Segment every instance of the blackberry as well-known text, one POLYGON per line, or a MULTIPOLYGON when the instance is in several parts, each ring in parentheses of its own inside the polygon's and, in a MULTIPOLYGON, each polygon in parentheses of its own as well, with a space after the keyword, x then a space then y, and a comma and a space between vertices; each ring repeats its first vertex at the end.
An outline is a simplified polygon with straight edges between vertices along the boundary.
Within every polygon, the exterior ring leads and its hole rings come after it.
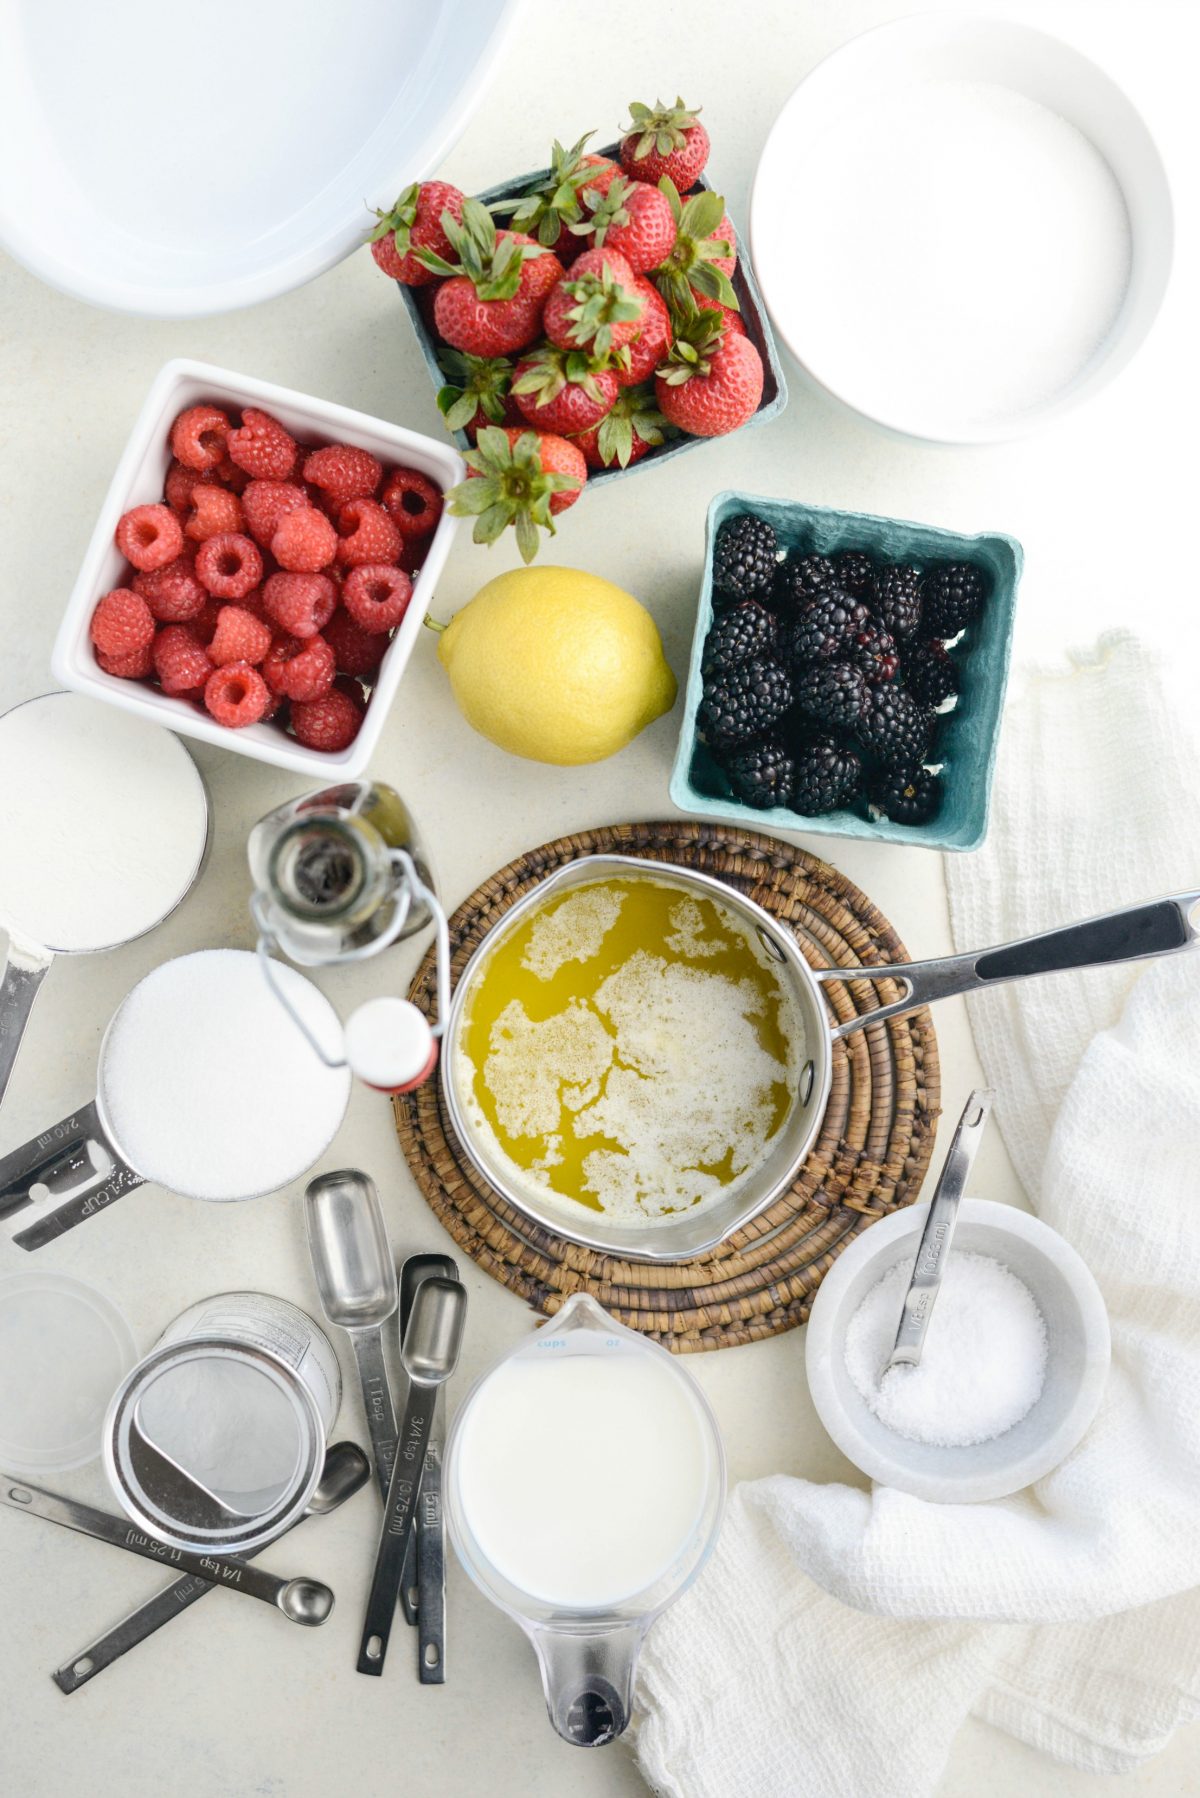
POLYGON ((908 639, 915 635, 921 623, 922 607, 922 577, 917 569, 907 566, 890 566, 877 573, 874 591, 874 610, 889 633, 897 639, 908 639))
POLYGON ((797 557, 789 557, 777 572, 776 589, 780 601, 786 606, 801 606, 820 593, 837 585, 834 563, 828 558, 815 553, 797 557))
POLYGON ((725 594, 744 599, 771 586, 777 570, 778 544, 774 529, 768 522, 752 514, 742 514, 723 523, 718 533, 713 554, 713 578, 715 587, 725 594))
POLYGON ((841 552, 834 560, 837 585, 846 593, 856 598, 868 598, 872 593, 876 577, 876 569, 871 559, 862 552, 854 550, 841 552))
POLYGON ((888 684, 866 688, 867 700, 855 727, 859 739, 885 766, 912 772, 921 766, 931 745, 935 719, 932 712, 905 690, 888 684))
POLYGON ((784 660, 801 666, 812 662, 846 658, 847 648, 857 632, 864 627, 869 617, 867 607, 833 588, 808 599, 790 624, 786 624, 781 635, 781 648, 784 660))
POLYGON ((958 693, 958 674, 953 662, 940 641, 917 645, 910 651, 905 660, 905 683, 907 688, 920 703, 936 708, 958 693))
POLYGON ((895 640, 878 621, 868 615, 862 627, 854 634, 852 658, 862 670, 869 684, 873 685, 893 680, 900 666, 900 660, 895 640))
POLYGON ((936 563, 926 571, 922 588, 926 634, 932 637, 949 638, 957 636, 978 614, 990 589, 990 578, 986 571, 972 563, 936 563))
POLYGON ((793 757, 781 742, 772 737, 748 745, 728 756, 723 765, 736 798, 757 809, 790 805, 794 768, 793 757))
POLYGON ((880 778, 870 789, 870 801, 891 820, 901 824, 916 825, 930 821, 940 809, 942 793, 940 776, 925 768, 910 774, 893 771, 880 778))
POLYGON ((848 801, 857 790, 862 776, 862 761, 855 751, 830 737, 819 737, 795 748, 791 800, 792 810, 806 816, 816 816, 837 809, 848 801))
POLYGON ((849 727, 858 725, 869 691, 863 672, 847 660, 816 664, 797 676, 794 699, 801 712, 824 723, 849 727))
POLYGON ((705 672, 733 665, 757 656, 771 656, 776 648, 778 629, 776 618, 756 601, 748 600, 738 603, 718 618, 711 627, 705 643, 702 666, 705 672))
POLYGON ((698 713, 701 737, 716 750, 738 747, 767 732, 790 708, 793 702, 792 684, 786 669, 773 659, 762 657, 743 662, 717 672, 707 685, 698 713))

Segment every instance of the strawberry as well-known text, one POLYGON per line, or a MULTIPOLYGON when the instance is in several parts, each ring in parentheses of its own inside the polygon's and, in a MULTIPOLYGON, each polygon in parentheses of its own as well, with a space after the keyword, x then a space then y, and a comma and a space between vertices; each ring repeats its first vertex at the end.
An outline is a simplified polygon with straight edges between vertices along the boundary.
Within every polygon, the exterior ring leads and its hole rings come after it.
POLYGON ((425 266, 444 278, 434 300, 434 322, 439 335, 455 349, 481 356, 493 356, 527 347, 538 335, 542 306, 549 289, 564 271, 557 258, 520 234, 508 232, 497 233, 492 218, 480 202, 470 198, 464 202, 462 222, 446 219, 447 234, 458 261, 454 263, 428 249, 415 252, 425 266), (538 262, 548 266, 534 273, 538 262))
POLYGON ((634 289, 643 304, 642 324, 638 335, 624 351, 624 367, 619 359, 615 365, 618 382, 622 387, 635 386, 649 379, 669 352, 673 338, 673 329, 669 309, 656 288, 645 277, 639 276, 634 279, 634 289))
POLYGON ((595 247, 604 247, 623 255, 635 273, 642 273, 663 263, 671 253, 676 243, 676 219, 666 192, 619 175, 609 185, 606 193, 599 197, 594 189, 589 189, 586 196, 591 214, 584 225, 572 227, 578 235, 589 231, 595 247))
POLYGON ((443 349, 437 359, 448 380, 437 395, 437 402, 449 431, 465 430, 470 436, 490 424, 519 424, 521 416, 510 396, 513 363, 506 358, 477 356, 450 349, 443 349))
POLYGON ((488 427, 479 432, 477 447, 466 454, 470 477, 451 490, 447 497, 452 514, 475 517, 474 542, 493 543, 510 523, 515 527, 518 549, 525 563, 532 561, 538 550, 538 527, 554 533, 553 517, 575 503, 587 479, 587 465, 579 448, 556 434, 540 434, 530 429, 488 427))
POLYGON ((580 350, 565 351, 549 346, 523 358, 517 364, 512 387, 513 396, 524 417, 537 429, 565 436, 592 427, 611 409, 619 390, 615 372, 580 350))
POLYGON ((459 189, 443 181, 408 185, 389 212, 375 212, 379 222, 369 239, 373 257, 384 273, 406 285, 426 285, 438 277, 418 259, 416 251, 423 247, 448 258, 454 253, 442 222, 446 212, 456 221, 461 221, 464 197, 459 189))
POLYGON ((519 197, 491 202, 489 210, 498 215, 509 215, 513 227, 519 232, 531 232, 539 243, 552 248, 564 243, 570 228, 586 217, 580 194, 585 187, 600 188, 618 172, 617 165, 603 157, 582 155, 586 144, 593 133, 589 131, 567 150, 556 140, 552 146, 549 169, 544 177, 519 197))
POLYGON ((740 306, 730 280, 736 260, 736 242, 722 197, 706 190, 683 201, 671 181, 665 177, 660 186, 670 206, 676 229, 675 243, 656 272, 656 282, 673 313, 686 315, 699 295, 715 300, 736 311, 740 306))
POLYGON ((698 121, 699 108, 687 108, 678 96, 673 108, 658 101, 653 109, 639 103, 630 103, 630 121, 619 147, 621 167, 633 178, 656 185, 664 176, 670 179, 678 191, 685 192, 694 186, 706 164, 710 147, 708 133, 698 121))
POLYGON ((702 294, 695 294, 694 298, 699 309, 706 312, 711 311, 720 315, 724 322, 727 333, 746 336, 746 328, 740 313, 721 303, 702 294))
POLYGON ((590 250, 581 255, 550 292, 543 315, 543 330, 552 343, 564 351, 586 349, 595 356, 604 356, 630 343, 642 331, 645 301, 634 291, 636 280, 622 257, 600 250, 590 250))
POLYGON ((589 468, 602 469, 616 465, 625 468, 640 460, 651 448, 664 442, 664 419, 656 405, 653 387, 647 382, 639 386, 622 388, 612 409, 598 425, 573 437, 572 441, 582 452, 589 468))
POLYGON ((656 400, 666 420, 692 436, 721 436, 744 425, 758 409, 763 387, 763 365, 757 350, 747 337, 728 332, 722 321, 697 309, 677 324, 675 344, 655 379, 656 400))
POLYGON ((588 167, 589 171, 586 187, 598 191, 601 195, 606 194, 613 180, 620 172, 620 165, 604 155, 589 155, 583 158, 584 165, 588 167))

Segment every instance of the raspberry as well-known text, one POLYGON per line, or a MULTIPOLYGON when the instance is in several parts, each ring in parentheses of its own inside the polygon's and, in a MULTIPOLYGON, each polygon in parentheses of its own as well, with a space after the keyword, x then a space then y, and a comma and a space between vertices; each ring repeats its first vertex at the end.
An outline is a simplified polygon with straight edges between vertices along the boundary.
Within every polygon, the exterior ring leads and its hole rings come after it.
POLYGON ((263 578, 262 554, 251 539, 243 534, 224 533, 210 538, 201 545, 196 554, 196 574, 208 592, 220 598, 234 600, 244 598, 263 578))
POLYGON ((307 639, 321 632, 329 622, 337 604, 337 587, 326 574, 290 572, 271 575, 263 588, 263 604, 268 615, 284 632, 296 637, 307 639))
POLYGON ((198 483, 193 489, 190 513, 183 527, 185 537, 200 542, 219 534, 242 532, 244 523, 242 503, 235 494, 217 485, 198 483))
MULTIPOLYGON (((205 595, 204 603, 199 613, 193 618, 187 621, 194 638, 206 648, 211 642, 222 612, 228 602, 222 601, 210 595, 205 595)), ((253 610, 252 595, 238 602, 243 610, 253 610)))
POLYGON ((192 497, 197 485, 219 485, 217 472, 213 470, 197 471, 189 468, 177 459, 173 459, 167 473, 164 486, 164 498, 173 511, 187 513, 192 503, 192 497))
POLYGON ((287 480, 294 471, 297 458, 297 444, 281 424, 269 414, 253 408, 243 410, 241 428, 231 432, 228 438, 228 454, 235 465, 254 478, 287 480))
POLYGON ((222 608, 216 627, 208 647, 209 660, 218 667, 234 663, 258 664, 262 662, 271 645, 272 635, 271 627, 252 612, 239 605, 229 604, 222 608))
POLYGON ((261 720, 271 704, 271 696, 261 675, 256 669, 245 663, 234 663, 217 669, 208 677, 204 690, 204 706, 218 722, 230 728, 242 728, 261 720))
POLYGON ((145 599, 154 618, 161 623, 179 623, 198 616, 204 607, 207 597, 206 590, 196 576, 194 558, 190 552, 186 552, 160 569, 135 574, 132 588, 145 599))
POLYGON ((118 588, 103 596, 98 603, 93 614, 90 627, 91 638, 96 649, 109 656, 128 656, 143 651, 152 643, 155 632, 155 620, 144 598, 131 589, 118 588))
POLYGON ((314 507, 305 505, 289 511, 282 517, 271 541, 271 551, 283 569, 300 572, 316 572, 331 562, 338 547, 337 533, 327 517, 314 507))
POLYGON ((407 608, 412 592, 412 581, 408 575, 391 564, 364 564, 354 568, 347 577, 343 590, 343 602, 346 612, 363 630, 371 634, 389 631, 399 624, 407 608))
POLYGON ((333 649, 338 669, 345 674, 357 677, 370 677, 378 669, 387 647, 387 640, 383 635, 366 632, 354 621, 346 610, 339 608, 324 627, 323 635, 333 649))
POLYGON ((364 710, 344 688, 337 686, 316 702, 292 704, 291 725, 296 739, 306 747, 330 753, 344 749, 355 739, 361 726, 364 710))
POLYGON ((118 678, 139 679, 149 676, 153 672, 154 664, 152 643, 148 643, 141 649, 130 653, 110 656, 97 649, 95 658, 103 671, 118 678))
POLYGON ((246 530, 264 548, 269 548, 280 522, 286 513, 306 505, 308 501, 304 489, 295 483, 270 480, 253 480, 247 486, 241 498, 246 530))
POLYGON ((203 686, 212 672, 213 666, 204 648, 197 640, 192 628, 185 624, 169 624, 157 633, 153 646, 154 667, 164 692, 175 695, 195 692, 203 686))
POLYGON ((405 539, 421 539, 431 534, 439 522, 443 501, 442 493, 429 479, 418 471, 406 468, 396 470, 389 478, 382 496, 382 502, 405 539))
POLYGON ((251 477, 245 470, 235 464, 227 454, 218 466, 216 473, 216 478, 219 484, 232 491, 240 497, 249 483, 251 477))
POLYGON ((184 411, 172 424, 170 438, 172 451, 176 458, 188 468, 200 471, 216 469, 226 454, 228 437, 232 427, 230 418, 216 406, 199 405, 184 411))
POLYGON ((378 460, 366 450, 346 445, 330 445, 311 452, 303 463, 304 479, 321 490, 331 505, 335 507, 354 499, 374 497, 382 477, 382 467, 378 460))
POLYGON ((137 570, 149 572, 162 567, 179 556, 184 548, 182 527, 173 512, 164 503, 136 507, 124 514, 116 526, 115 541, 120 551, 137 570))
POLYGON ((380 505, 370 500, 354 500, 341 507, 337 516, 337 531, 341 539, 337 549, 337 561, 348 567, 371 563, 395 563, 402 546, 400 531, 387 511, 380 505))
POLYGON ((262 665, 263 678, 273 693, 299 702, 310 703, 323 697, 331 689, 336 671, 334 651, 323 636, 317 635, 305 640, 281 634, 275 638, 262 665))

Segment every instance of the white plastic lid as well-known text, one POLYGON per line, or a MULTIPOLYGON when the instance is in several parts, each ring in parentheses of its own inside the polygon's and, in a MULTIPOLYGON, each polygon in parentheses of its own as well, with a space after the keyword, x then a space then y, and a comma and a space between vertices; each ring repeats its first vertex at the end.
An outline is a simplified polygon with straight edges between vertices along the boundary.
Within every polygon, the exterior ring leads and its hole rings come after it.
POLYGON ((429 1021, 411 1001, 386 995, 368 1001, 356 1009, 345 1025, 345 1055, 354 1074, 370 1086, 392 1092, 419 1083, 432 1068, 437 1054, 429 1021))
POLYGON ((111 1396, 137 1359, 133 1335, 123 1315, 103 1293, 79 1280, 49 1270, 31 1269, 0 1279, 0 1465, 8 1472, 33 1476, 48 1470, 63 1471, 82 1466, 100 1453, 103 1422, 111 1396))

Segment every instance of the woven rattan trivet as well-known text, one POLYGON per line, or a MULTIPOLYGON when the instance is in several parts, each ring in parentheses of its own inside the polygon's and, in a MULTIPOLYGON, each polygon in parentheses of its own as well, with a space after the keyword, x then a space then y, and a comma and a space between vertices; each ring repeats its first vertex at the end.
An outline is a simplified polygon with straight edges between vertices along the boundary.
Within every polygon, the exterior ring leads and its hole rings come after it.
MULTIPOLYGON (((519 1214, 474 1171, 453 1133, 436 1079, 394 1102, 397 1134, 413 1175, 436 1216, 470 1259, 545 1315, 575 1291, 587 1290, 617 1318, 677 1352, 717 1349, 775 1335, 805 1322, 815 1290, 838 1254, 865 1225, 916 1199, 932 1151, 941 1095, 937 1044, 927 1010, 863 1029, 833 1049, 833 1084, 821 1134, 788 1194, 708 1256, 675 1265, 627 1262, 568 1242, 519 1214)), ((728 827, 673 821, 614 826, 565 837, 530 851, 495 874, 469 897, 450 920, 454 978, 500 916, 547 873, 590 853, 618 853, 686 865, 724 879, 791 926, 812 965, 849 967, 906 960, 906 951, 890 924, 860 890, 828 864, 782 841, 728 827)), ((429 952, 409 994, 428 1014, 433 1010, 434 968, 429 952)), ((840 985, 824 989, 841 1017, 869 1007, 840 985)))

